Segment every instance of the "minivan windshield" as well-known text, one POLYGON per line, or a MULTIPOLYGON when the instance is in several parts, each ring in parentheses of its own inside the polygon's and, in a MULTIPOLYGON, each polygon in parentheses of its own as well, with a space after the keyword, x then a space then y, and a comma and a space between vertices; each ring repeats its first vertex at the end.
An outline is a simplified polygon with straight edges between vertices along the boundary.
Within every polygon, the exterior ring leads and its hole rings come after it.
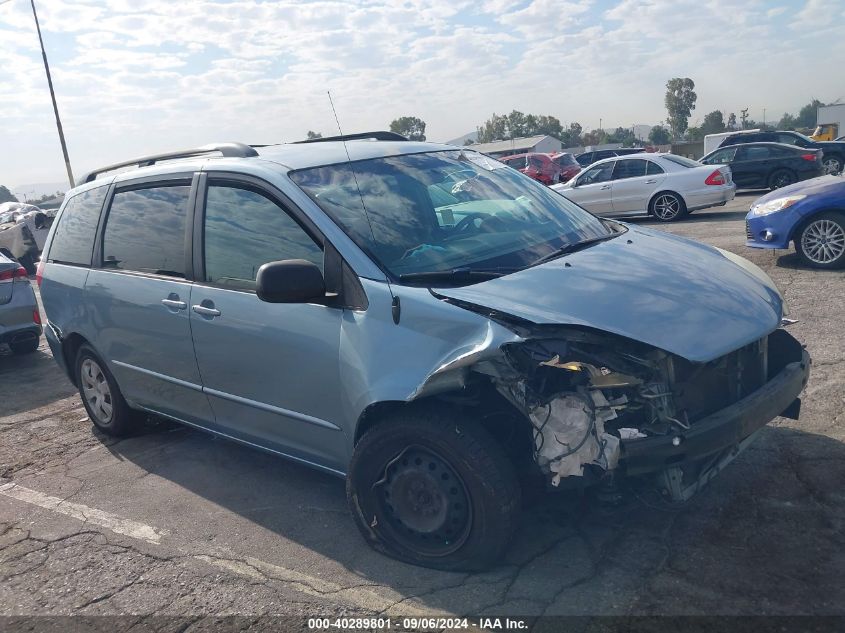
POLYGON ((409 154, 306 169, 290 173, 290 177, 369 255, 396 280, 411 283, 433 280, 454 285, 467 284, 530 266, 558 251, 564 254, 570 245, 613 236, 614 231, 602 221, 541 184, 495 160, 465 149, 427 153, 409 154))

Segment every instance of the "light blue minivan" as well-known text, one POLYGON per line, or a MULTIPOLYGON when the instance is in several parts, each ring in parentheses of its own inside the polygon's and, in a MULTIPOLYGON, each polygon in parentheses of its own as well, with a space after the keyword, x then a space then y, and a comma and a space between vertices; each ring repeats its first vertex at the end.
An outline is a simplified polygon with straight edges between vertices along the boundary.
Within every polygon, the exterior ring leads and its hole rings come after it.
POLYGON ((96 171, 68 194, 46 245, 38 273, 52 354, 76 385, 92 422, 104 433, 126 435, 145 414, 156 414, 346 477, 349 506, 365 538, 380 551, 403 560, 440 569, 481 569, 498 561, 519 517, 525 488, 584 486, 646 475, 674 498, 686 498, 732 459, 764 425, 779 415, 796 416, 811 362, 804 348, 782 328, 784 301, 770 279, 756 266, 728 252, 657 231, 595 217, 539 183, 471 149, 408 141, 389 133, 379 132, 265 147, 230 143, 136 159, 96 171))

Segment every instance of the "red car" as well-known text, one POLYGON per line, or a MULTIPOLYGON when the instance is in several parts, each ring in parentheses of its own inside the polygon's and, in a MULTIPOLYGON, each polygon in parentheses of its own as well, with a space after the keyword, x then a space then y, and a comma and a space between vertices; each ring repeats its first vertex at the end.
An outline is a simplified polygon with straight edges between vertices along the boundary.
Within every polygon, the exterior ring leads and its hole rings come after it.
POLYGON ((515 169, 544 184, 549 185, 561 182, 559 166, 553 161, 549 155, 540 153, 525 153, 499 158, 500 161, 515 169))
POLYGON ((571 153, 559 153, 550 155, 552 160, 560 169, 560 182, 567 182, 580 172, 582 167, 571 153))

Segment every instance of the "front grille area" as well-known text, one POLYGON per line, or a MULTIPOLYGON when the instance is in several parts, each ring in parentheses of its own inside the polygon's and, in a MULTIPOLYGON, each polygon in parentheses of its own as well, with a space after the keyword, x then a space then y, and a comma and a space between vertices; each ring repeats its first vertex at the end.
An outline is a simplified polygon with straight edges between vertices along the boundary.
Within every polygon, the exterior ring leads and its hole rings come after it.
POLYGON ((688 362, 677 358, 673 359, 675 403, 676 411, 686 411, 689 421, 693 422, 722 409, 746 397, 764 385, 767 379, 768 336, 763 338, 711 362, 702 364, 688 362))
POLYGON ((747 220, 746 219, 745 226, 746 236, 747 240, 754 240, 749 221, 747 220))

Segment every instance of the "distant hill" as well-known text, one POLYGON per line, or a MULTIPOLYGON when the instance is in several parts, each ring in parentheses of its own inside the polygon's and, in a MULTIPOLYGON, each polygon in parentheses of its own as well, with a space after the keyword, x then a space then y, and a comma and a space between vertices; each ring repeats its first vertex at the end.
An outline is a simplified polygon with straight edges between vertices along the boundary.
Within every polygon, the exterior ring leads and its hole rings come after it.
POLYGON ((51 195, 57 192, 65 192, 69 189, 67 181, 60 181, 62 182, 22 184, 9 188, 15 196, 22 202, 26 199, 39 198, 45 195, 51 195))

